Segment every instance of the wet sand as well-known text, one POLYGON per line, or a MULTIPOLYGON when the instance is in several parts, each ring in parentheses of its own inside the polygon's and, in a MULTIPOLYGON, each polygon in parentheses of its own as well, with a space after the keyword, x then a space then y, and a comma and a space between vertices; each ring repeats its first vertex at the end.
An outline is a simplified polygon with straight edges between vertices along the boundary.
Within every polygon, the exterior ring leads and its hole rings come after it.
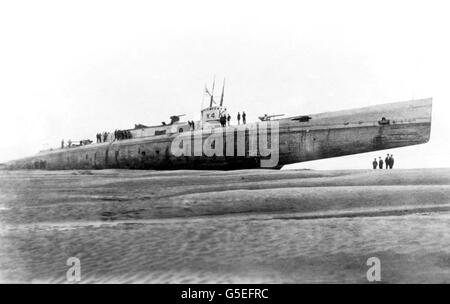
POLYGON ((420 170, 362 170, 328 171, 290 170, 283 171, 251 170, 221 172, 201 171, 139 171, 117 170, 83 171, 0 171, 0 282, 66 282, 66 260, 73 255, 81 260, 81 283, 119 282, 136 283, 305 283, 328 282, 335 283, 366 282, 367 258, 375 256, 381 260, 382 283, 421 283, 450 282, 450 169, 424 169, 420 170))

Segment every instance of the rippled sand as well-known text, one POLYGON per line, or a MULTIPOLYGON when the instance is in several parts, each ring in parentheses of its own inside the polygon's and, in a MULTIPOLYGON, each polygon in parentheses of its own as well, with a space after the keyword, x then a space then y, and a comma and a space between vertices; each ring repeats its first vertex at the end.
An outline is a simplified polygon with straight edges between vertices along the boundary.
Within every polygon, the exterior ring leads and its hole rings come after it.
POLYGON ((450 282, 450 169, 368 171, 362 170, 336 171, 279 171, 249 170, 222 172, 200 171, 174 171, 170 172, 113 170, 89 171, 0 171, 0 282, 66 282, 66 260, 72 256, 80 258, 82 282, 175 283, 295 283, 318 282, 366 282, 367 258, 375 256, 381 259, 382 282, 394 283, 413 282, 450 282))

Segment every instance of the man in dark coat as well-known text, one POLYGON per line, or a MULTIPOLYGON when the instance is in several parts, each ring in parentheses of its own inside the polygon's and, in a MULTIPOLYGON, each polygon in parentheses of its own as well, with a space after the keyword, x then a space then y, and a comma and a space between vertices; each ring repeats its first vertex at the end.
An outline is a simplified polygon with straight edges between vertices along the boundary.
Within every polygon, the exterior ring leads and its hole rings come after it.
POLYGON ((383 161, 381 157, 379 157, 379 169, 383 169, 383 161))
POLYGON ((389 169, 390 158, 388 153, 385 159, 385 164, 386 166, 385 165, 386 170, 389 169))
POLYGON ((394 165, 394 159, 392 153, 389 159, 389 165, 390 169, 392 169, 394 165))
POLYGON ((375 157, 373 162, 374 163, 372 163, 374 171, 376 168, 377 170, 378 163, 375 157))

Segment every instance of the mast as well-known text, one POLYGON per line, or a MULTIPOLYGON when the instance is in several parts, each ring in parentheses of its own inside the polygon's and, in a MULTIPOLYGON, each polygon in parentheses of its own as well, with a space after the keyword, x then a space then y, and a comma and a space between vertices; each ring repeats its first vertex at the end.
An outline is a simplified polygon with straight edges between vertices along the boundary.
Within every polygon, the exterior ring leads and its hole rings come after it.
POLYGON ((214 77, 212 86, 212 90, 210 96, 211 97, 210 102, 210 106, 211 108, 214 101, 213 97, 214 95, 215 79, 215 75, 214 77))
POLYGON ((220 106, 224 105, 223 104, 224 94, 225 81, 225 79, 224 77, 223 84, 221 98, 220 102, 220 106))

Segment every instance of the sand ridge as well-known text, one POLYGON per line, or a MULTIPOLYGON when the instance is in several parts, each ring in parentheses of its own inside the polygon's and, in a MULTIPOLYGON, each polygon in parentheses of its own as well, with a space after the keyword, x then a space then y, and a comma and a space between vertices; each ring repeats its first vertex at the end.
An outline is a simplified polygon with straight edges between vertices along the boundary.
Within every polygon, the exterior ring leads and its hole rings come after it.
POLYGON ((116 170, 84 171, 0 171, 0 280, 6 282, 65 282, 66 259, 71 256, 78 256, 83 264, 83 283, 117 282, 184 283, 228 283, 365 282, 365 260, 371 256, 379 256, 385 266, 384 282, 449 282, 450 226, 450 169, 384 171, 356 170, 331 171, 289 170, 284 171, 252 170, 222 172, 200 171, 138 171, 116 170))

